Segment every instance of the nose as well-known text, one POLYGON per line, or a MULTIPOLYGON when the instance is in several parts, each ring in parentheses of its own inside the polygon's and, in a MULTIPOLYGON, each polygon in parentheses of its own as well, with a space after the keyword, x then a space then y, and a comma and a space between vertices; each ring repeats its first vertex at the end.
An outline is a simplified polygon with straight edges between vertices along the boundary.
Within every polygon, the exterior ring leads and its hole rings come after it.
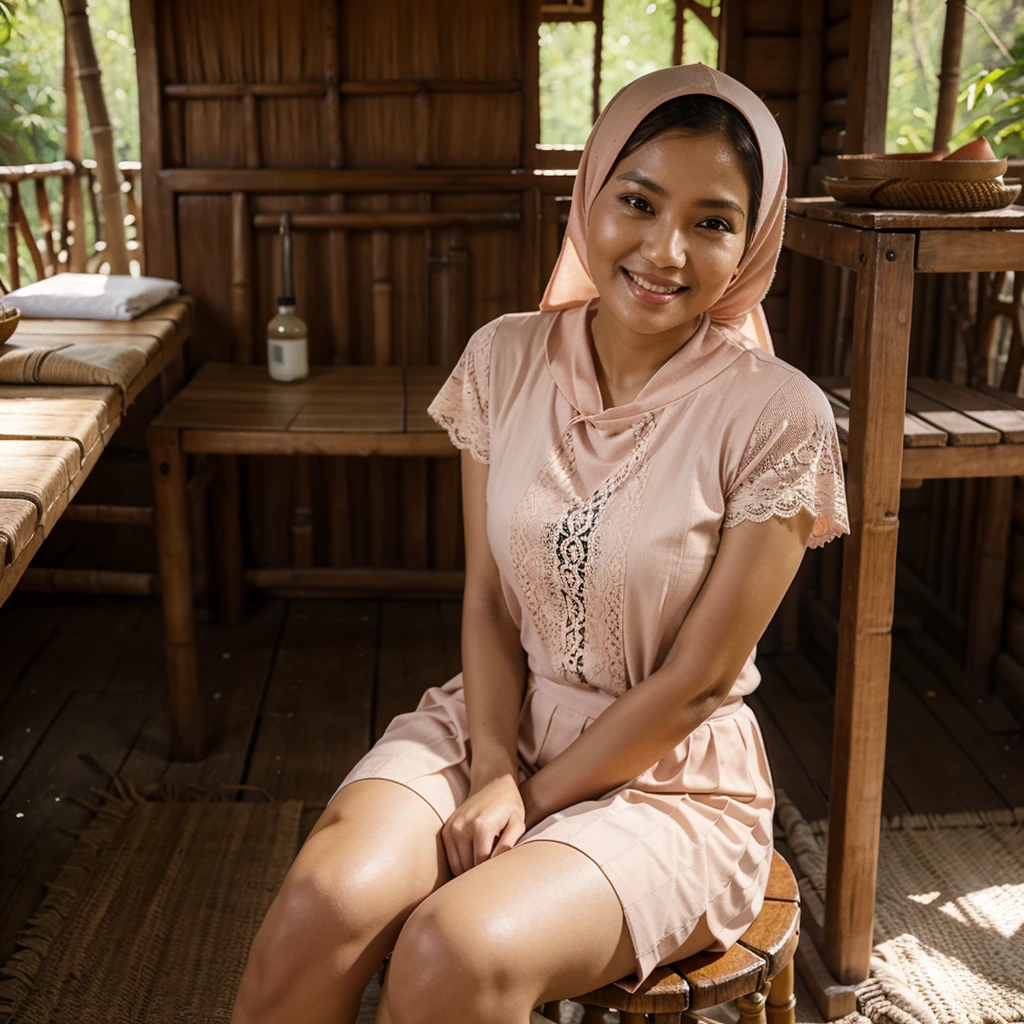
POLYGON ((685 231, 674 225, 662 220, 662 223, 652 223, 641 244, 639 252, 642 258, 661 269, 682 268, 687 263, 685 231))

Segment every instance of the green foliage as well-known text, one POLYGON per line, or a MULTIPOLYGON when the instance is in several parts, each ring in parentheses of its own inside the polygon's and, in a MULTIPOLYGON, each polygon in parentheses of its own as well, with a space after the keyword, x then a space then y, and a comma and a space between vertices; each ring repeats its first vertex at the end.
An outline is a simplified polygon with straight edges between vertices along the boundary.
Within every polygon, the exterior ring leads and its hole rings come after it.
POLYGON ((951 139, 951 148, 956 148, 982 135, 986 136, 999 156, 1009 155, 1018 156, 1024 155, 1024 52, 1024 39, 1015 47, 1016 57, 1013 63, 993 71, 978 67, 968 77, 958 99, 963 108, 973 119, 951 139))
POLYGON ((671 64, 674 38, 675 4, 672 0, 614 0, 605 3, 601 64, 600 103, 602 109, 620 89, 637 78, 671 64))
POLYGON ((564 145, 583 145, 592 126, 592 88, 594 65, 595 25, 588 22, 542 23, 539 36, 540 70, 540 142, 564 145))
MULTIPOLYGON (((543 23, 540 28, 540 95, 542 144, 584 145, 593 123, 593 101, 595 25, 591 22, 543 23)), ((600 106, 604 106, 619 89, 640 76, 673 63, 676 7, 674 0, 605 0, 601 59, 600 106)), ((688 9, 684 13, 683 60, 688 63, 700 61, 711 66, 717 65, 717 41, 708 28, 688 9)), ((700 0, 716 17, 719 12, 718 0, 700 0)))
MULTIPOLYGON (((63 90, 64 26, 60 0, 0 0, 0 162, 9 163, 48 162, 64 158, 64 100, 63 90)), ((119 160, 139 160, 140 149, 136 69, 128 0, 91 0, 89 16, 119 160)), ((79 103, 84 157, 94 156, 84 103, 80 96, 79 103)))
MULTIPOLYGON (((0 0, 0 164, 49 163, 65 158, 65 98, 63 86, 64 24, 60 0, 0 0)), ((140 146, 136 67, 128 0, 91 0, 88 12, 113 133, 117 160, 139 160, 140 146)), ((84 100, 79 92, 79 108, 83 157, 92 159, 94 152, 84 100)), ((21 195, 33 234, 38 238, 40 232, 37 210, 28 185, 21 186, 21 195)), ((24 242, 19 247, 19 264, 23 281, 34 280, 35 273, 24 242)), ((59 210, 60 181, 47 180, 51 211, 59 210)), ((10 285, 7 253, 0 251, 0 276, 10 285)), ((87 246, 93 243, 91 219, 87 217, 87 246)), ((6 228, 6 202, 0 208, 6 228)))
MULTIPOLYGON (((965 21, 960 93, 951 149, 985 134, 998 156, 1024 156, 1024 112, 1020 103, 1024 78, 1024 6, 1017 0, 971 0, 965 21)), ((932 148, 945 13, 943 0, 895 0, 886 142, 887 151, 926 151, 932 148)))

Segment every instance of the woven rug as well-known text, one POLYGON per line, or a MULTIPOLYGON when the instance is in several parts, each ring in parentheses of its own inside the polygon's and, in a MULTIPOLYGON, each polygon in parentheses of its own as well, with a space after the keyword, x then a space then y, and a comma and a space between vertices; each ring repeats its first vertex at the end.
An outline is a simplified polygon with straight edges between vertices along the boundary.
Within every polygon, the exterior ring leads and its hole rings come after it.
MULTIPOLYGON (((87 829, 75 831, 79 842, 19 939, 19 949, 0 973, 0 1021, 16 1024, 219 1024, 227 1024, 250 944, 300 846, 301 801, 237 802, 235 789, 215 796, 198 789, 163 789, 147 797, 115 777, 115 794, 94 788, 100 804, 72 797, 97 812, 87 829)), ((374 993, 369 986, 364 1001, 375 1005, 380 979, 374 993)), ((359 1019, 373 1021, 373 1007, 359 1019)))
MULTIPOLYGON (((880 1024, 1005 1024, 1024 1021, 1024 807, 1012 810, 935 816, 923 815, 882 818, 871 975, 858 989, 859 1020, 880 1024)), ((825 892, 827 821, 806 822, 782 790, 777 790, 777 816, 796 859, 798 872, 823 901, 825 892)))

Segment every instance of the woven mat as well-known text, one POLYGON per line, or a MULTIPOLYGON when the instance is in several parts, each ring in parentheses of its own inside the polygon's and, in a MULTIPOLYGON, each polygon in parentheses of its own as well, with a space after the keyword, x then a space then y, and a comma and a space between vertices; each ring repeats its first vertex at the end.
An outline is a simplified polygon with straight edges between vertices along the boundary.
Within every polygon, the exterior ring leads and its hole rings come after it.
MULTIPOLYGON (((948 815, 917 815, 882 819, 871 969, 872 976, 858 988, 859 1019, 879 1024, 1004 1024, 1024 1021, 1024 807, 1012 810, 948 815)), ((823 901, 825 891, 827 821, 806 822, 782 790, 777 790, 777 815, 802 875, 823 901)))
MULTIPOLYGON (((180 1024, 184 1022, 227 1023, 252 939, 300 846, 301 801, 236 802, 234 795, 165 788, 147 799, 115 777, 116 794, 92 788, 102 804, 89 806, 97 811, 88 828, 76 832, 79 842, 19 940, 19 949, 0 973, 0 1020, 20 1024, 180 1024)), ((372 1010, 360 1020, 374 1021, 372 1010)))

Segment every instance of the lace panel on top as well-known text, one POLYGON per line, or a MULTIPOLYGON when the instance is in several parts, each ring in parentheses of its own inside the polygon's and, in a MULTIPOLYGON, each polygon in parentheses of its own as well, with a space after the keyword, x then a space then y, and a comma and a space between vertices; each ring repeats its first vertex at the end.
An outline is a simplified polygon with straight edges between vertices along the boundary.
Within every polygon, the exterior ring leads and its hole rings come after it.
POLYGON ((805 507, 817 517, 807 547, 818 547, 849 530, 849 525, 841 455, 834 417, 825 397, 816 386, 804 376, 795 374, 769 401, 760 416, 747 446, 738 479, 727 496, 723 527, 732 527, 745 520, 761 522, 773 516, 789 518, 805 507))
POLYGON ((447 431, 454 446, 460 449, 468 449, 475 460, 482 463, 489 463, 489 376, 491 343, 499 322, 499 318, 483 326, 472 335, 455 367, 427 409, 428 415, 447 431))

